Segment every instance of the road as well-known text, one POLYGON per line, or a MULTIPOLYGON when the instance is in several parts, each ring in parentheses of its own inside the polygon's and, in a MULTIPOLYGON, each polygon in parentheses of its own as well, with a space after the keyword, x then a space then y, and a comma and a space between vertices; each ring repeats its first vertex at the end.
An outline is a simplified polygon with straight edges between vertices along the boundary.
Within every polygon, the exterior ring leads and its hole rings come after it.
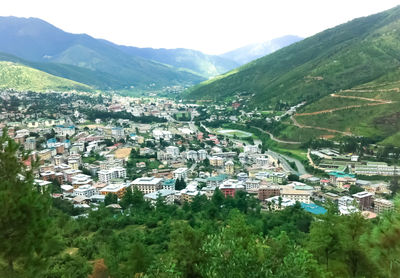
POLYGON ((308 173, 301 162, 298 160, 294 158, 278 153, 277 153, 273 151, 269 150, 266 152, 269 156, 270 155, 276 159, 279 159, 284 168, 292 173, 300 176, 301 175, 308 174, 308 173), (291 168, 291 167, 287 162, 287 161, 295 163, 298 170, 297 171, 291 168))
POLYGON ((275 138, 273 134, 258 127, 256 127, 252 126, 252 127, 257 129, 262 132, 268 134, 270 136, 271 140, 275 141, 279 143, 288 144, 301 144, 301 142, 293 141, 287 141, 275 138))

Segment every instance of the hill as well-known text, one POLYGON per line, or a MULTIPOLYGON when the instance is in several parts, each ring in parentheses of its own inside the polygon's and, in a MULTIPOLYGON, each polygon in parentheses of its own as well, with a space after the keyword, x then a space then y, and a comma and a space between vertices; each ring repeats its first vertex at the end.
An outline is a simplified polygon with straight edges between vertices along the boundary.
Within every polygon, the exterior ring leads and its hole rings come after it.
POLYGON ((26 91, 36 91, 41 92, 49 90, 58 90, 62 91, 67 90, 79 90, 90 91, 91 89, 89 86, 70 80, 51 75, 47 73, 19 64, 10 62, 6 62, 0 61, 0 89, 12 89, 26 91))
POLYGON ((42 20, 34 18, 0 17, 0 51, 11 54, 26 60, 38 63, 53 63, 71 65, 76 67, 63 67, 59 65, 50 67, 40 64, 42 69, 52 71, 62 77, 67 76, 76 79, 77 72, 90 76, 86 79, 92 80, 96 77, 101 77, 107 85, 116 89, 134 87, 146 89, 172 85, 186 85, 195 84, 205 79, 205 78, 188 70, 175 68, 171 65, 167 65, 125 53, 110 43, 107 43, 103 40, 95 39, 85 34, 73 34, 65 32, 42 20), (87 70, 82 72, 77 67, 87 70))
POLYGON ((225 73, 239 66, 240 64, 230 59, 214 55, 207 55, 199 51, 188 49, 178 48, 180 49, 164 49, 142 48, 123 46, 116 46, 121 50, 128 54, 136 56, 166 64, 171 65, 177 68, 183 68, 188 69, 206 78, 213 77, 217 75, 225 73))
POLYGON ((219 56, 234 61, 240 65, 242 65, 264 56, 274 52, 282 48, 302 40, 303 38, 296 36, 290 35, 285 36, 268 41, 260 43, 251 44, 228 52, 219 56))
POLYGON ((239 93, 252 96, 249 102, 250 107, 271 107, 280 100, 292 104, 296 104, 304 100, 311 103, 336 91, 348 89, 373 81, 399 68, 400 64, 400 32, 400 5, 390 10, 377 14, 357 19, 325 31, 284 48, 214 79, 204 82, 193 88, 187 93, 186 98, 193 100, 204 99, 222 101, 239 93))

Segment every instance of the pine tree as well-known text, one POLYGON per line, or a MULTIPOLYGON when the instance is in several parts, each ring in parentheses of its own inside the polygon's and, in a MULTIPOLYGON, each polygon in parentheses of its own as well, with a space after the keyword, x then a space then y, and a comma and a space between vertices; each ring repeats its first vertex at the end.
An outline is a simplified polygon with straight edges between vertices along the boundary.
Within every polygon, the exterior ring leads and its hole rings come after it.
POLYGON ((8 270, 11 276, 15 273, 15 266, 19 263, 21 269, 26 269, 27 264, 31 263, 39 258, 45 250, 45 240, 47 235, 47 230, 50 224, 49 212, 50 208, 50 199, 46 192, 43 194, 39 193, 40 190, 34 186, 34 177, 33 170, 28 170, 21 160, 27 159, 28 154, 24 152, 18 156, 19 145, 6 135, 8 131, 4 130, 0 142, 0 256, 8 265, 8 270))

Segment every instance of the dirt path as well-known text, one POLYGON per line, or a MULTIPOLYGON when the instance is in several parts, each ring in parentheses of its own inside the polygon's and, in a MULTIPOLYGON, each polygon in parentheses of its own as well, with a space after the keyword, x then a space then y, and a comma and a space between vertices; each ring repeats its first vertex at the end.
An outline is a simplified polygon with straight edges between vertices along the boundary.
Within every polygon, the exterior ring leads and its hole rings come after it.
MULTIPOLYGON (((314 126, 310 126, 299 124, 295 118, 295 117, 308 116, 322 114, 335 112, 337 111, 363 107, 370 106, 375 106, 379 105, 390 104, 394 102, 390 100, 378 99, 377 99, 355 96, 346 96, 335 94, 331 94, 330 96, 332 97, 352 99, 356 99, 368 101, 373 102, 373 103, 362 104, 358 105, 353 105, 342 107, 329 109, 306 113, 298 113, 293 116, 291 116, 291 120, 292 120, 294 125, 300 128, 308 128, 322 130, 331 132, 335 133, 339 133, 345 135, 351 135, 351 133, 350 132, 346 132, 320 127, 314 126)), ((347 91, 342 91, 345 92, 351 92, 351 90, 345 90, 347 91)))
POLYGON ((364 97, 352 96, 345 96, 334 94, 329 95, 332 97, 343 98, 353 99, 357 99, 374 102, 376 103, 361 104, 359 105, 353 105, 336 108, 328 109, 314 112, 304 113, 298 113, 294 116, 306 116, 322 114, 327 113, 331 113, 336 111, 345 110, 349 109, 362 107, 367 106, 375 106, 385 104, 389 104, 393 103, 393 102, 389 100, 377 99, 368 98, 364 97))
POLYGON ((353 134, 349 132, 345 132, 337 130, 326 128, 314 126, 311 126, 303 125, 297 122, 297 120, 293 117, 295 116, 291 116, 291 120, 292 120, 294 125, 300 128, 304 128, 315 129, 319 130, 326 131, 333 133, 338 133, 349 136, 353 134))

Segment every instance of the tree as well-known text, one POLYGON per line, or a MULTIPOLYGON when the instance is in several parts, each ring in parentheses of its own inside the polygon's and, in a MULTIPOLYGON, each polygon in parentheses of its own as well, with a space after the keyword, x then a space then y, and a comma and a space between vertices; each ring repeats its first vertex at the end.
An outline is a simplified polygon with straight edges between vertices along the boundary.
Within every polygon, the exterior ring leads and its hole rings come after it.
POLYGON ((117 195, 112 193, 108 193, 105 198, 104 202, 106 206, 112 204, 117 204, 118 202, 118 197, 117 195))
POLYGON ((349 193, 352 195, 357 193, 360 192, 364 191, 365 190, 360 187, 355 185, 351 185, 349 189, 349 193))
POLYGON ((8 265, 8 270, 11 274, 15 272, 14 268, 16 263, 26 264, 41 256, 48 233, 48 228, 50 224, 49 212, 50 208, 50 199, 48 193, 40 194, 39 190, 35 190, 33 170, 28 170, 21 161, 27 159, 28 154, 24 152, 18 157, 18 151, 19 145, 6 135, 8 131, 4 130, 0 142, 0 256, 8 265))
POLYGON ((389 188, 391 191, 392 196, 395 196, 398 191, 399 193, 400 187, 399 180, 399 176, 394 176, 390 182, 390 184, 389 188))
POLYGON ((185 275, 182 277, 201 277, 196 269, 196 265, 203 259, 203 255, 201 251, 202 241, 202 237, 200 233, 192 228, 187 222, 180 221, 173 224, 170 236, 171 240, 169 244, 169 252, 176 264, 177 262, 179 270, 185 275))
POLYGON ((183 178, 179 178, 181 179, 177 179, 175 185, 175 189, 177 190, 181 190, 185 188, 186 188, 186 183, 183 178))
POLYGON ((381 275, 377 277, 387 277, 389 278, 400 277, 400 262, 399 258, 400 250, 400 243, 399 239, 400 229, 400 197, 397 197, 395 201, 395 206, 394 210, 383 215, 377 225, 372 230, 371 234, 366 234, 364 239, 366 248, 376 266, 379 270, 381 275))
POLYGON ((310 236, 309 240, 308 245, 309 250, 319 259, 320 263, 325 263, 326 267, 326 270, 329 270, 329 262, 333 255, 340 250, 339 239, 339 234, 341 233, 338 226, 339 222, 338 216, 328 209, 328 213, 320 217, 320 221, 316 221, 312 223, 310 231, 310 236))
POLYGON ((129 207, 133 202, 133 195, 132 190, 128 189, 123 196, 120 202, 121 207, 125 209, 129 207))

